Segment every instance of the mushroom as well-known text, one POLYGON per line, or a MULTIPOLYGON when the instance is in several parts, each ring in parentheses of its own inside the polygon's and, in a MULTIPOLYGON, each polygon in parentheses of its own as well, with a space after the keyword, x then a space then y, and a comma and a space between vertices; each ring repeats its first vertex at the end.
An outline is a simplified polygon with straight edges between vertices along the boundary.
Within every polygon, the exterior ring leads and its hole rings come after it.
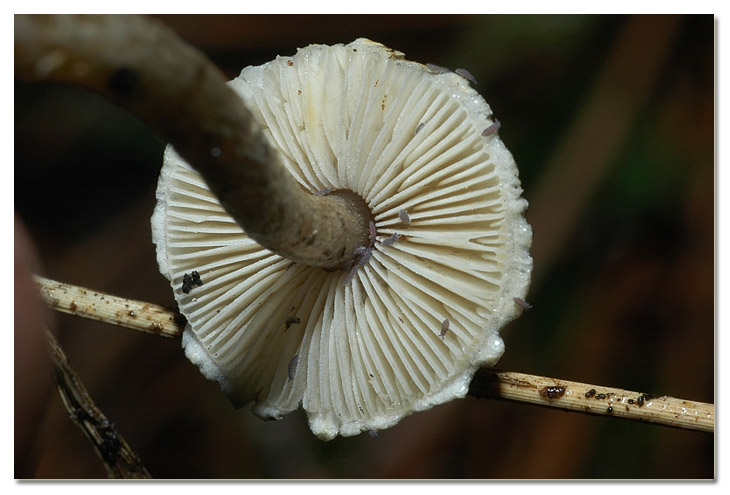
POLYGON ((477 368, 494 365, 505 349, 498 331, 522 311, 513 298, 523 299, 529 287, 531 230, 523 215, 526 208, 514 160, 498 135, 482 136, 484 128, 494 124, 490 107, 462 76, 404 60, 404 54, 363 38, 346 45, 312 45, 258 67, 247 67, 230 84, 251 111, 289 173, 311 195, 358 195, 372 221, 369 239, 352 253, 352 261, 336 270, 288 260, 255 243, 225 211, 200 176, 169 146, 165 153, 151 226, 161 272, 169 279, 179 306, 188 323, 182 340, 186 355, 209 379, 217 381, 235 406, 253 402, 253 412, 264 419, 278 419, 301 406, 306 411, 313 433, 324 440, 389 428, 411 413, 464 396, 477 368), (205 283, 186 293, 182 290, 183 276, 195 270, 205 283))

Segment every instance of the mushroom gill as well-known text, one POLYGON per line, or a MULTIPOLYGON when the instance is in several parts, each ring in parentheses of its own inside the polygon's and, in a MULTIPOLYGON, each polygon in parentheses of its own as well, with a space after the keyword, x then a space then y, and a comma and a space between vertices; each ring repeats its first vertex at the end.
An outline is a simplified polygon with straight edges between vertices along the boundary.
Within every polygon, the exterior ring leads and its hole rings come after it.
POLYGON ((217 381, 235 405, 254 401, 254 413, 265 418, 278 418, 302 405, 314 433, 322 439, 388 428, 407 415, 465 395, 474 372, 479 366, 494 365, 505 350, 498 331, 523 310, 513 300, 526 296, 532 265, 529 249, 531 237, 514 160, 496 133, 482 133, 494 123, 489 105, 455 72, 434 72, 377 43, 362 39, 347 45, 313 45, 263 65, 244 69, 230 84, 254 114, 291 175, 313 195, 346 189, 361 196, 374 217, 374 240, 346 271, 331 271, 292 262, 259 246, 227 215, 203 181, 169 146, 166 152, 152 225, 161 272, 170 280, 180 309, 189 322, 183 341, 187 357, 209 378, 217 381), (183 278, 196 270, 203 285, 182 291, 183 278))

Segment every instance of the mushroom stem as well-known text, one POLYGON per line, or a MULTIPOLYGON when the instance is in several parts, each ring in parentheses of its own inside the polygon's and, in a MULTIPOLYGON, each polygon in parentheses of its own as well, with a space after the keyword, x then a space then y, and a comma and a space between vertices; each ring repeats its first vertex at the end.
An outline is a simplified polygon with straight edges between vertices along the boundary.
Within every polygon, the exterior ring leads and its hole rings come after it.
POLYGON ((273 252, 297 262, 329 268, 341 267, 351 260, 355 249, 368 243, 369 216, 362 214, 363 199, 339 195, 314 196, 305 190, 284 168, 276 151, 271 148, 262 130, 235 92, 227 85, 223 74, 199 51, 186 43, 162 24, 152 19, 129 15, 15 15, 15 76, 28 81, 50 81, 76 84, 94 91, 127 109, 175 147, 176 151, 198 171, 224 207, 253 240, 273 252))
MULTIPOLYGON (((715 406, 711 404, 624 390, 612 387, 601 386, 521 373, 482 368, 477 372, 470 386, 469 395, 478 398, 496 399, 530 404, 595 415, 602 415, 703 432, 714 432, 715 406)), ((113 296, 96 291, 36 276, 35 279, 44 300, 49 307, 57 311, 140 331, 171 337, 180 337, 183 331, 176 322, 179 315, 156 305, 113 296), (161 324, 160 331, 150 332, 150 321, 161 324), (132 307, 136 317, 129 317, 132 307)))

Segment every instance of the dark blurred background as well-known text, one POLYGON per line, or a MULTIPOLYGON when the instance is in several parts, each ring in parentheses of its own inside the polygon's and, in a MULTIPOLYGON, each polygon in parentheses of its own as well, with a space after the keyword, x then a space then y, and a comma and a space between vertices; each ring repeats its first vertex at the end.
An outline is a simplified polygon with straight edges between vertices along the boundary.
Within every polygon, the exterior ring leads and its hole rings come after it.
MULTIPOLYGON (((230 16, 158 16, 186 39, 203 50, 232 78, 246 65, 260 64, 311 43, 346 43, 365 36, 406 53, 408 59, 471 71, 502 126, 500 134, 518 163, 534 235, 535 278, 527 300, 535 306, 505 330, 506 351, 499 368, 715 403, 715 165, 715 19, 711 16, 449 16, 230 16)), ((234 410, 214 383, 206 381, 185 358, 178 342, 63 315, 56 316, 58 338, 96 401, 156 478, 620 478, 714 478, 715 448, 713 435, 511 403, 466 398, 412 416, 374 438, 366 435, 323 443, 312 436, 301 410, 278 422, 263 422, 246 410, 234 410)), ((174 308, 171 290, 157 269, 149 225, 163 145, 131 116, 93 95, 66 87, 15 83, 15 209, 32 235, 47 277, 174 308)), ((53 392, 49 395, 24 477, 51 478, 104 478, 106 471, 53 392)))

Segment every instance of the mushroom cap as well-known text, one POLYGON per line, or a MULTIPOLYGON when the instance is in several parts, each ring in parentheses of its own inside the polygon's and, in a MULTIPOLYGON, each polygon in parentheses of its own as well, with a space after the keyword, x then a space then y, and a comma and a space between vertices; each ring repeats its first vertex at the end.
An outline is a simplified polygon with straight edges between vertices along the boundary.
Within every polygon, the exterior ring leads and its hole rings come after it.
POLYGON ((532 266, 529 248, 532 236, 515 162, 496 132, 481 133, 493 123, 491 108, 463 77, 402 59, 404 55, 362 38, 347 45, 313 45, 260 66, 246 68, 230 83, 256 117, 289 171, 305 189, 318 194, 347 188, 361 195, 374 214, 375 244, 364 247, 360 262, 348 272, 327 270, 291 262, 253 242, 219 204, 200 176, 169 147, 165 153, 152 223, 160 271, 170 280, 180 310, 188 322, 182 341, 187 356, 209 379, 216 380, 236 407, 254 401, 253 413, 272 420, 303 406, 313 432, 323 440, 391 427, 410 413, 465 396, 476 369, 495 364, 505 349, 498 331, 523 310, 513 299, 526 297, 532 266), (182 288, 183 277, 195 270, 200 274, 202 285, 182 288))

